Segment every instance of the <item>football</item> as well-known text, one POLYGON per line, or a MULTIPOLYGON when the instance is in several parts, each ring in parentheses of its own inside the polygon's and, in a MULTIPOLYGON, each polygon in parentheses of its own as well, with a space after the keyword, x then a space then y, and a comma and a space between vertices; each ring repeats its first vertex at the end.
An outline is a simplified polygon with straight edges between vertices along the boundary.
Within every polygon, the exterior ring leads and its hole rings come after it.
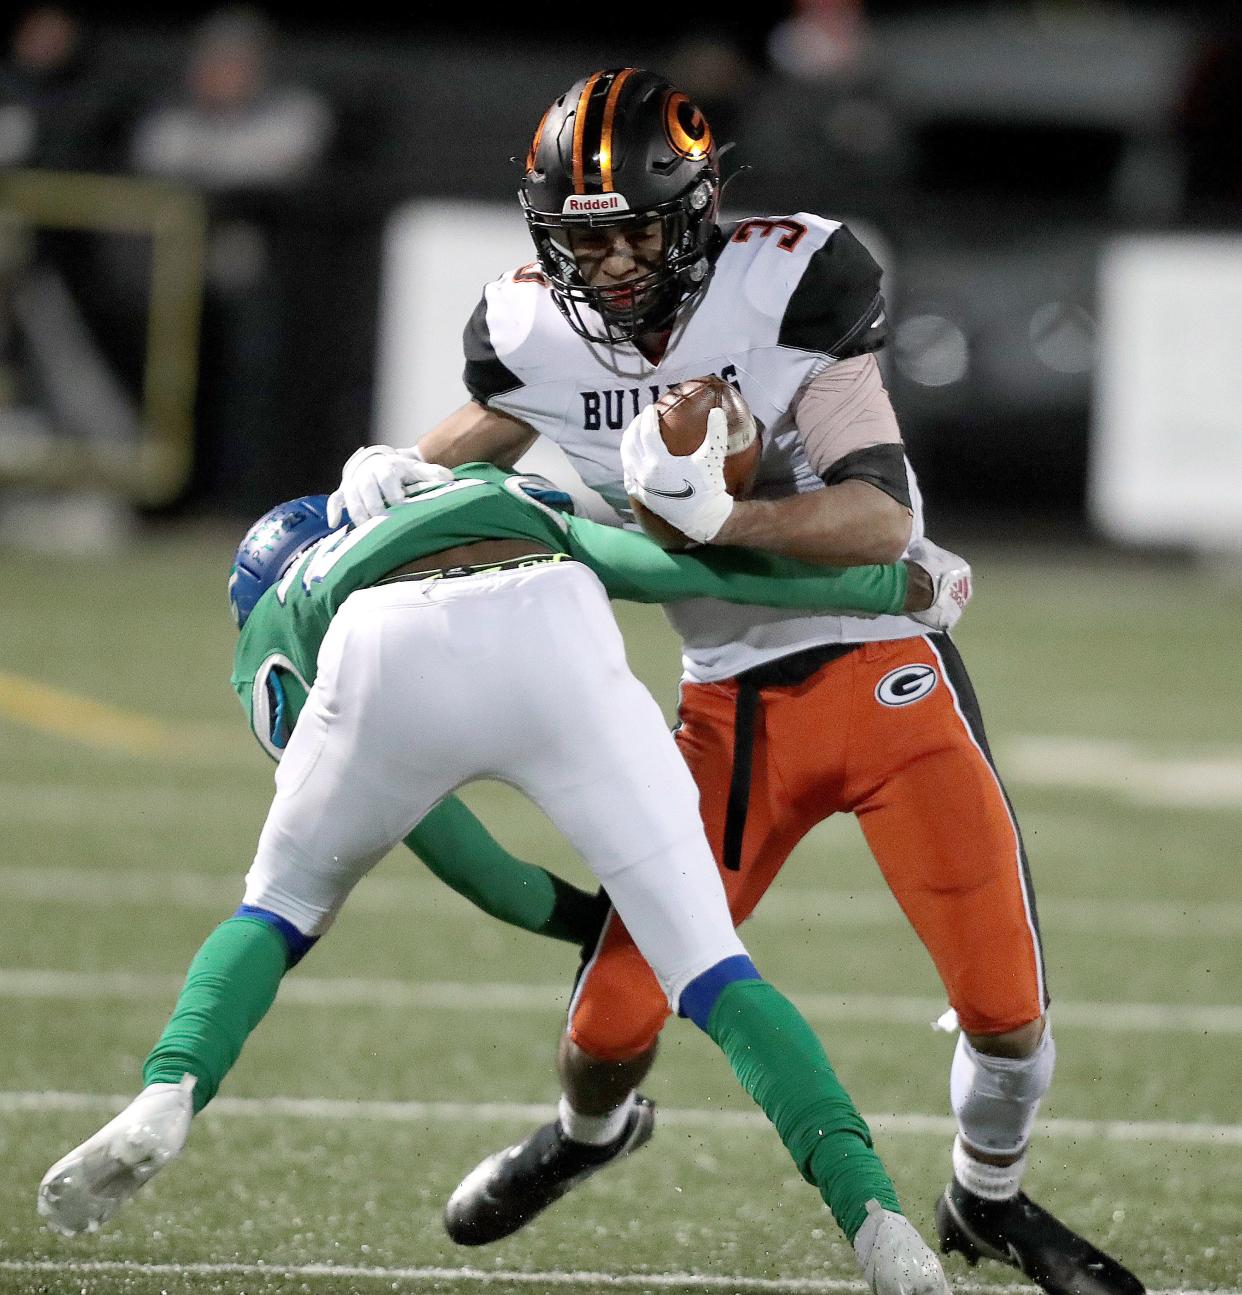
MULTIPOLYGON (((715 375, 683 381, 671 387, 655 404, 662 438, 671 455, 687 456, 699 448, 706 436, 708 412, 714 408, 723 408, 727 418, 728 450, 724 470, 726 490, 736 498, 744 497, 753 483, 762 450, 761 431, 739 390, 715 375)), ((692 542, 683 533, 631 496, 630 501, 636 518, 646 534, 666 549, 677 550, 689 547, 692 542)))

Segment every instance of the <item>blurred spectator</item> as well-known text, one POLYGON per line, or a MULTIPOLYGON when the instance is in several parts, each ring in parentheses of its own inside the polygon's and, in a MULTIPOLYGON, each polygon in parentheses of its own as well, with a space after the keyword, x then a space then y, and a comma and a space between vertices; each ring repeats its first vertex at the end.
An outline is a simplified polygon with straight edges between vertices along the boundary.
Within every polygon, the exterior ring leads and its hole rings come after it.
POLYGON ((123 108, 113 99, 106 82, 90 59, 88 34, 79 18, 61 6, 43 5, 21 11, 9 29, 5 60, 0 66, 0 166, 72 170, 111 170, 119 160, 123 108))
POLYGON ((870 21, 860 0, 796 0, 789 15, 771 28, 766 40, 766 56, 773 73, 760 93, 754 95, 739 148, 739 160, 755 165, 755 184, 740 184, 733 201, 743 200, 742 189, 763 193, 766 206, 782 206, 795 202, 839 216, 882 218, 893 203, 900 201, 897 186, 908 163, 905 129, 894 107, 872 39, 870 21))
POLYGON ((281 448, 277 391, 281 345, 288 326, 286 302, 292 276, 306 272, 300 267, 282 268, 281 239, 297 224, 309 185, 321 176, 334 134, 336 116, 327 100, 309 86, 278 84, 272 74, 274 31, 258 13, 240 7, 211 13, 194 33, 181 88, 175 100, 150 112, 135 125, 130 164, 139 172, 192 184, 208 201, 209 225, 206 298, 200 354, 200 390, 197 413, 197 460, 193 493, 251 512, 266 502, 263 492, 281 448))
POLYGON ((852 75, 863 61, 867 46, 867 28, 861 0, 798 0, 791 15, 773 28, 768 39, 768 53, 774 67, 786 74, 798 78, 817 80, 838 79, 852 75))
POLYGON ((279 189, 313 176, 324 156, 332 136, 333 114, 325 99, 306 87, 273 85, 270 79, 272 31, 262 16, 248 9, 226 9, 207 17, 196 33, 181 101, 157 110, 138 124, 133 142, 132 163, 141 172, 186 180, 213 192, 243 188, 279 189))

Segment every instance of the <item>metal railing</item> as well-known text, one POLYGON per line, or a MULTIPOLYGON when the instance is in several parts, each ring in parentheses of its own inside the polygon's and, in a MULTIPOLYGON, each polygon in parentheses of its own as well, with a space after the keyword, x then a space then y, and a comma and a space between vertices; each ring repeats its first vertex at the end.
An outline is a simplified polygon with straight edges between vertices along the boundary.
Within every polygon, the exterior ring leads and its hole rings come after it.
POLYGON ((29 170, 0 172, 0 234, 7 234, 10 247, 44 231, 77 231, 89 235, 116 233, 150 238, 140 400, 127 421, 108 417, 110 393, 122 404, 128 399, 119 383, 101 370, 91 374, 89 333, 73 323, 73 303, 56 272, 18 261, 0 268, 0 301, 10 331, 27 331, 23 351, 42 363, 44 382, 59 373, 62 393, 75 411, 73 419, 5 417, 22 411, 0 407, 0 482, 59 488, 83 486, 110 491, 142 505, 169 503, 184 487, 193 464, 195 398, 205 267, 206 212, 196 193, 170 184, 124 177, 29 170), (128 434, 119 434, 113 425, 128 422, 128 434))

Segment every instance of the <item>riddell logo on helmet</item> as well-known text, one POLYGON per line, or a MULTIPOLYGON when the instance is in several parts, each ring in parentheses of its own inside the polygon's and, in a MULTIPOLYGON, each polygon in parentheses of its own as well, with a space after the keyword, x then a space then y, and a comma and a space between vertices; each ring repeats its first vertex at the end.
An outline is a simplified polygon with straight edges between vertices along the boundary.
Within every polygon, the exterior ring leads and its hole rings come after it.
POLYGON ((562 214, 585 214, 629 210, 629 205, 624 196, 618 193, 596 195, 580 195, 572 194, 567 197, 563 206, 562 214))

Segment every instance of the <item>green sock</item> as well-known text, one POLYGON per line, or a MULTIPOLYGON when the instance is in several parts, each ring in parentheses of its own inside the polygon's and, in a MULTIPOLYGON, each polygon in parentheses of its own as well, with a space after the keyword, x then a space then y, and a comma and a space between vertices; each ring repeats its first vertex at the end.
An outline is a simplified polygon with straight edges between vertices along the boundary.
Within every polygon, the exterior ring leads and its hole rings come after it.
POLYGON ((173 1014, 143 1066, 143 1083, 178 1082, 186 1072, 198 1077, 193 1096, 195 1114, 209 1102, 236 1061, 243 1044, 270 1007, 287 966, 288 952, 284 939, 271 925, 246 916, 227 919, 206 938, 191 964, 173 1014))
POLYGON ((793 1004, 766 981, 731 982, 721 993, 710 1014, 707 1031, 727 1057, 740 1082, 768 1116, 803 1176, 815 1185, 850 1242, 866 1218, 866 1201, 875 1198, 884 1208, 901 1212, 895 1189, 873 1147, 869 1129, 834 1072, 820 1042, 793 1004))

